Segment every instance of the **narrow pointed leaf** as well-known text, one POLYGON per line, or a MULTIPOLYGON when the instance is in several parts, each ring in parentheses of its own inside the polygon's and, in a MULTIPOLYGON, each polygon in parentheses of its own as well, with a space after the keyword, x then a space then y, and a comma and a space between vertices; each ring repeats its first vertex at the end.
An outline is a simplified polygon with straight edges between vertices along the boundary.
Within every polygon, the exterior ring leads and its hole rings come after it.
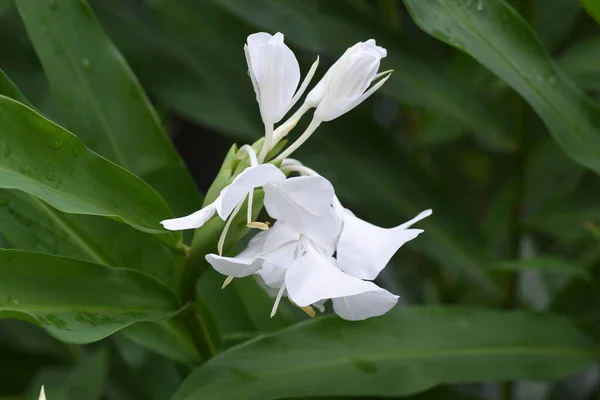
POLYGON ((0 96, 0 151, 0 188, 18 189, 40 198, 59 210, 69 213, 104 216, 126 223, 143 232, 151 233, 171 247, 175 247, 180 238, 178 233, 165 232, 159 225, 159 221, 170 218, 172 214, 163 199, 143 181, 86 148, 77 137, 49 121, 25 106, 4 96, 0 96))
POLYGON ((553 315, 524 312, 504 312, 457 308, 431 307, 404 309, 398 308, 382 317, 359 322, 347 322, 335 317, 321 318, 252 341, 223 353, 197 369, 184 383, 173 400, 224 400, 240 398, 262 400, 309 396, 403 396, 420 392, 439 384, 518 379, 546 380, 560 378, 581 370, 595 362, 598 356, 598 348, 567 320, 553 315))
POLYGON ((177 310, 176 298, 166 287, 154 279, 136 271, 119 268, 114 268, 78 260, 18 250, 0 250, 0 312, 9 312, 8 317, 17 313, 26 315, 54 336, 62 341, 77 343, 86 343, 99 340, 135 322, 166 319, 177 310))
POLYGON ((476 1, 432 0, 405 0, 406 5, 416 23, 429 34, 468 53, 501 78, 529 102, 545 123, 553 137, 566 153, 575 161, 595 171, 600 173, 600 108, 588 98, 561 72, 540 43, 533 30, 515 10, 502 0, 476 1))
POLYGON ((177 213, 191 212, 200 202, 200 197, 190 176, 164 130, 152 105, 121 54, 106 35, 86 0, 34 1, 15 1, 37 53, 42 63, 61 116, 61 123, 77 135, 90 148, 145 180, 161 194, 177 213))

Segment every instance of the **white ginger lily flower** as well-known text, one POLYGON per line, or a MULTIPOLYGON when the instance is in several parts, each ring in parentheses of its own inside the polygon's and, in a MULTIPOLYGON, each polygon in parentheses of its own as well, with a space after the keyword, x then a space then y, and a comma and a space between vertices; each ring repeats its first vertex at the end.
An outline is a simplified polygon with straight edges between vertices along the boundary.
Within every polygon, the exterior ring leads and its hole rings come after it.
POLYGON ((264 32, 260 32, 248 36, 247 43, 244 47, 249 73, 256 96, 263 122, 265 126, 265 143, 260 156, 261 161, 265 157, 272 144, 272 135, 274 124, 280 121, 302 95, 308 86, 317 68, 318 60, 314 63, 299 89, 298 85, 300 81, 300 70, 298 62, 294 54, 284 42, 284 35, 278 32, 274 36, 264 32))
POLYGON ((309 138, 322 122, 332 120, 353 109, 379 89, 390 77, 391 71, 378 72, 381 59, 387 56, 386 49, 376 45, 375 40, 370 39, 365 42, 360 42, 351 47, 334 63, 321 80, 308 94, 304 103, 292 117, 275 132, 275 142, 281 140, 293 127, 301 116, 311 108, 316 107, 313 119, 303 134, 277 157, 282 160, 289 156, 309 138), (378 78, 385 77, 373 84, 378 78))
POLYGON ((260 233, 252 239, 247 249, 235 257, 223 257, 212 254, 206 256, 207 261, 218 271, 226 275, 239 277, 257 274, 268 287, 278 289, 277 295, 271 316, 275 314, 281 299, 285 295, 296 305, 311 315, 315 315, 311 305, 320 308, 325 300, 332 299, 335 312, 343 318, 350 320, 360 320, 384 314, 396 304, 398 297, 372 283, 358 278, 344 272, 338 267, 331 253, 314 241, 277 221, 269 231, 260 233))

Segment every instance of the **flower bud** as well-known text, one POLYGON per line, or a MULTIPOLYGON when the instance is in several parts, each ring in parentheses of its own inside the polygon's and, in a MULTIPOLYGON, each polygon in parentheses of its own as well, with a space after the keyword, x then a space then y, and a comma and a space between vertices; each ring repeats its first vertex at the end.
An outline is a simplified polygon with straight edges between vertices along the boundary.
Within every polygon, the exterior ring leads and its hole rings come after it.
POLYGON ((378 82, 369 89, 369 87, 377 75, 381 59, 387 55, 387 51, 383 48, 376 45, 375 40, 370 39, 365 42, 360 42, 349 48, 327 72, 321 80, 307 96, 306 103, 312 107, 316 107, 315 118, 321 121, 330 121, 347 112, 362 102, 384 83, 387 77, 378 82))
POLYGON ((263 32, 248 35, 247 43, 244 48, 250 76, 252 81, 263 122, 270 125, 279 122, 297 100, 294 96, 300 80, 300 70, 298 62, 294 54, 284 42, 284 35, 280 33, 273 35, 263 32))

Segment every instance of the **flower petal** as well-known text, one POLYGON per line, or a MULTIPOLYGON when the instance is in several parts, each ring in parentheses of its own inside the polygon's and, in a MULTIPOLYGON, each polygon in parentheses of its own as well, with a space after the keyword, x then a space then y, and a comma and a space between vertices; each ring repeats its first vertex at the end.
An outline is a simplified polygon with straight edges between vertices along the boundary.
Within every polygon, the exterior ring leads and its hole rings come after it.
POLYGON ((394 295, 383 289, 379 288, 379 290, 364 293, 346 297, 332 299, 334 311, 342 318, 348 320, 355 321, 383 315, 396 305, 398 300, 398 296, 394 295))
MULTIPOLYGON (((273 289, 279 289, 283 284, 285 279, 285 275, 287 268, 279 267, 278 265, 265 261, 263 264, 261 269, 256 273, 262 280, 265 285, 273 289)), ((277 294, 277 290, 272 292, 274 297, 277 294)))
POLYGON ((216 206, 215 201, 202 209, 191 214, 187 216, 178 218, 161 221, 161 223, 165 229, 172 230, 172 231, 190 229, 195 229, 200 227, 210 219, 215 214, 216 210, 216 206))
POLYGON ((226 220, 233 210, 248 194, 253 189, 259 187, 271 182, 285 180, 285 175, 275 166, 271 164, 264 164, 247 168, 236 177, 231 184, 224 188, 215 202, 217 212, 222 219, 226 220))
POLYGON ((322 247, 327 249, 327 253, 333 253, 332 247, 335 243, 341 227, 341 222, 333 212, 331 206, 334 194, 333 186, 324 178, 319 176, 303 176, 288 179, 282 182, 270 184, 264 186, 265 195, 264 202, 265 207, 270 216, 278 220, 298 232, 308 236, 322 247))
POLYGON ((46 400, 45 389, 44 391, 44 386, 42 386, 39 398, 39 400, 46 400))
POLYGON ((260 259, 252 257, 242 257, 244 256, 228 257, 221 256, 214 254, 207 254, 205 257, 206 261, 218 272, 226 276, 230 276, 238 278, 248 276, 254 274, 261 268, 263 261, 260 259))
POLYGON ((388 229, 379 227, 362 220, 353 215, 348 209, 343 210, 343 226, 337 246, 337 259, 339 268, 345 272, 357 278, 369 280, 375 279, 379 273, 387 264, 396 251, 405 243, 415 238, 423 231, 419 229, 405 229, 419 220, 431 215, 431 210, 424 211, 412 220, 395 228, 388 229))
POLYGON ((296 304, 302 307, 310 305, 326 299, 345 297, 383 290, 373 283, 355 278, 343 272, 337 268, 334 258, 325 256, 309 246, 307 253, 297 259, 291 264, 286 273, 285 280, 289 298, 296 304))

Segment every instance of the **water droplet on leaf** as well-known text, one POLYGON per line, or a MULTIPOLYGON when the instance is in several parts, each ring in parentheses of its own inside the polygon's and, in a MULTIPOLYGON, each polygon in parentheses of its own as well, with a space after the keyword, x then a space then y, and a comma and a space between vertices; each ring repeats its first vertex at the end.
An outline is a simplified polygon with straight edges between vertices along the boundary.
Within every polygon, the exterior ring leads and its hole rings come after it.
POLYGON ((89 59, 88 58, 84 58, 81 62, 82 67, 87 70, 91 70, 91 63, 89 59))

